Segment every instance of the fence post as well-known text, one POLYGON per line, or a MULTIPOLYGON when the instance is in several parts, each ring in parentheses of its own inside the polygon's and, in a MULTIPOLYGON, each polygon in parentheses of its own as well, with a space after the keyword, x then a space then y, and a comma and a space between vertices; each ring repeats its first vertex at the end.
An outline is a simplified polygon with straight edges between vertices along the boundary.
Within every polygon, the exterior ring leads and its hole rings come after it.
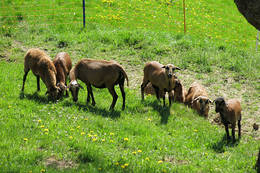
POLYGON ((184 21, 184 35, 186 32, 186 15, 185 4, 185 0, 183 0, 183 7, 184 21))
POLYGON ((85 29, 85 0, 83 0, 83 26, 85 29))

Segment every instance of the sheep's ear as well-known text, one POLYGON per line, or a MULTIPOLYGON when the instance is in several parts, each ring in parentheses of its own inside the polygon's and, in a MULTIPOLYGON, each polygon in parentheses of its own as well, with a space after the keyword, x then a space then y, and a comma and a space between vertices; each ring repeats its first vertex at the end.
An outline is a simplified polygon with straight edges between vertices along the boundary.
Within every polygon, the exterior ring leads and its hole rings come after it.
POLYGON ((176 66, 176 67, 173 68, 176 70, 181 70, 181 68, 180 68, 176 66))
POLYGON ((196 97, 198 98, 195 98, 192 102, 198 101, 197 100, 201 97, 196 97))
POLYGON ((162 66, 162 68, 166 68, 166 66, 162 66))
POLYGON ((84 90, 84 89, 78 82, 78 85, 80 88, 84 90))

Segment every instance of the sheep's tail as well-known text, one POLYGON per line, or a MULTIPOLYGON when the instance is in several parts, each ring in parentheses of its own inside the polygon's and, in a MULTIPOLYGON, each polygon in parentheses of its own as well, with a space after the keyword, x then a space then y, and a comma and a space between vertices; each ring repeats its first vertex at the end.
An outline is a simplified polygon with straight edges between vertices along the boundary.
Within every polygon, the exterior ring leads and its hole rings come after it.
POLYGON ((126 78, 127 82, 127 86, 129 86, 129 82, 128 77, 125 71, 122 66, 119 65, 120 72, 122 72, 123 76, 126 78))

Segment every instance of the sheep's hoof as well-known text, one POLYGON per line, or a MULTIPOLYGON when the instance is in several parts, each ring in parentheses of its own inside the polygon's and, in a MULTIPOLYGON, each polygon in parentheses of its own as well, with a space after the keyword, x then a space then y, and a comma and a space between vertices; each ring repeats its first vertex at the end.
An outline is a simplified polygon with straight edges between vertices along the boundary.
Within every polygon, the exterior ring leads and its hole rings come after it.
POLYGON ((122 110, 125 110, 125 106, 124 107, 123 105, 122 110))

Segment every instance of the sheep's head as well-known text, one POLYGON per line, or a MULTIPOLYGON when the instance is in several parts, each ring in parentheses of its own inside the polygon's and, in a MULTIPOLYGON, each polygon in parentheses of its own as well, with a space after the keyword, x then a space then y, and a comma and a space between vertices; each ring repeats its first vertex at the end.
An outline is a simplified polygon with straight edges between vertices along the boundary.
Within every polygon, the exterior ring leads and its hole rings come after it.
POLYGON ((182 70, 180 68, 175 66, 172 64, 168 64, 161 67, 164 68, 167 76, 169 77, 167 78, 172 78, 174 74, 174 71, 177 70, 182 70))
POLYGON ((178 91, 176 92, 181 91, 182 93, 182 85, 179 79, 176 78, 175 81, 175 86, 174 91, 178 91))
POLYGON ((220 97, 214 100, 216 107, 215 109, 216 113, 220 112, 224 111, 223 110, 226 105, 225 101, 223 97, 220 97))
POLYGON ((61 82, 57 83, 57 87, 60 88, 59 97, 62 97, 64 93, 65 90, 66 92, 67 88, 64 83, 59 83, 61 82))
POLYGON ((206 97, 204 96, 200 96, 198 97, 193 100, 191 104, 193 105, 195 103, 197 104, 197 108, 200 110, 198 110, 201 115, 206 115, 208 113, 209 109, 209 104, 213 102, 212 101, 206 97))
POLYGON ((59 87, 55 86, 56 87, 53 87, 49 89, 48 90, 46 93, 47 94, 53 99, 55 100, 58 99, 59 94, 61 90, 59 87))
POLYGON ((74 103, 75 102, 77 102, 78 98, 78 93, 80 88, 84 89, 83 88, 76 80, 72 80, 74 81, 71 81, 68 87, 72 95, 74 103))

